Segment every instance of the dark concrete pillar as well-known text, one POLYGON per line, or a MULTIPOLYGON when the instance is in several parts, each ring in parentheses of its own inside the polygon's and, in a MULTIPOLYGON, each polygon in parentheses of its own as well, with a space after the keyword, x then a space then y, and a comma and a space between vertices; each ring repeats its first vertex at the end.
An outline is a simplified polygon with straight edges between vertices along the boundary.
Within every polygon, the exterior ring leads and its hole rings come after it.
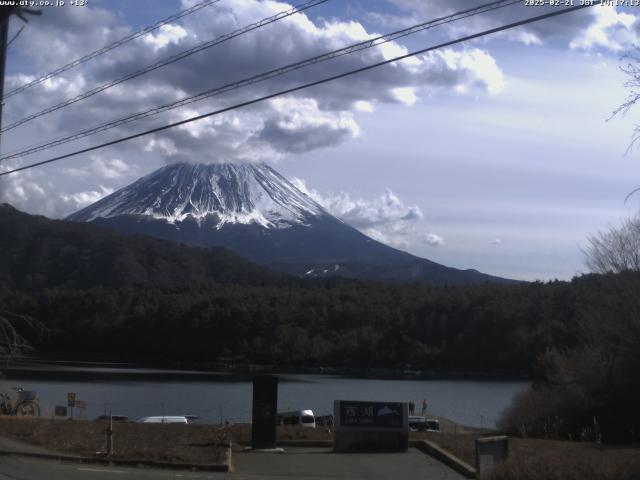
POLYGON ((252 449, 269 449, 276 448, 277 402, 278 381, 277 377, 269 376, 256 376, 253 380, 252 428, 252 449))

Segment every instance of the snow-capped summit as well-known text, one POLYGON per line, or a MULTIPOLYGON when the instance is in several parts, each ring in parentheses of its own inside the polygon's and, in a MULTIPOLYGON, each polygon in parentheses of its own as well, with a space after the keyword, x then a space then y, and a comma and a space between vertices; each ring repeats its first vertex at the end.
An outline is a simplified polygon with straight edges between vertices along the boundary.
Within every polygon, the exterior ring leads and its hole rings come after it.
POLYGON ((68 220, 91 222, 126 233, 144 234, 188 245, 203 247, 225 247, 246 258, 281 271, 307 277, 338 275, 359 278, 402 281, 419 280, 435 284, 456 284, 504 280, 472 270, 457 270, 395 249, 372 239, 333 216, 266 164, 183 164, 167 165, 91 205, 69 216, 68 220))
POLYGON ((125 215, 142 215, 174 224, 189 219, 195 220, 199 223, 206 219, 218 229, 227 224, 255 224, 267 228, 283 228, 306 223, 311 217, 328 215, 324 209, 273 169, 265 164, 197 164, 179 163, 161 168, 89 206, 69 216, 68 220, 81 221, 91 221, 101 218, 110 218, 125 215))

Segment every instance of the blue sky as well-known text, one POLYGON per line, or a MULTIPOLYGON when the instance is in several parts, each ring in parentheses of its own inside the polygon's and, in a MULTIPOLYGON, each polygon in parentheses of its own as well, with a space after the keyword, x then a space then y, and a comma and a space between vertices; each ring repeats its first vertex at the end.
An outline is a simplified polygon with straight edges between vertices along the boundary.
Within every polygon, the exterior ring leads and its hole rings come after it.
MULTIPOLYGON (((638 196, 624 204, 624 197, 640 184, 637 152, 625 153, 634 127, 634 112, 605 121, 626 96, 620 57, 637 43, 640 10, 596 7, 450 48, 427 56, 174 131, 0 180, 0 199, 32 213, 61 217, 170 162, 267 161, 341 218, 372 236, 411 253, 451 266, 529 280, 567 279, 586 270, 581 250, 588 236, 638 212, 638 196)), ((96 124, 368 38, 486 2, 454 0, 379 0, 373 1, 331 0, 309 11, 234 40, 3 134, 3 153, 96 124)), ((7 90, 196 2, 165 0, 92 0, 87 7, 49 8, 31 22, 8 50, 7 90)), ((251 0, 223 0, 166 28, 6 101, 3 125, 128 72, 289 7, 286 3, 251 0)), ((384 48, 325 64, 220 98, 209 100, 24 159, 5 161, 0 168, 9 168, 144 129, 394 55, 540 13, 539 9, 515 5, 412 36, 384 48)))

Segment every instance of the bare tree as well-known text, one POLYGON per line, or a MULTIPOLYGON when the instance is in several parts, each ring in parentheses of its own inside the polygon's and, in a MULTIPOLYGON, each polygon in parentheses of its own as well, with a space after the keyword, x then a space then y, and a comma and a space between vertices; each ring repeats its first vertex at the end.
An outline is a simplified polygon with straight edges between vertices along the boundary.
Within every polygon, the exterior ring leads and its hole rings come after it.
MULTIPOLYGON (((624 115, 635 105, 640 101, 640 58, 636 54, 628 53, 620 59, 626 61, 626 65, 620 67, 620 70, 626 74, 627 78, 623 86, 630 90, 630 91, 623 103, 614 110, 608 120, 619 114, 624 115)), ((640 140, 640 126, 636 124, 628 149, 631 150, 637 141, 640 140)))
POLYGON ((584 251, 588 268, 595 273, 617 273, 627 271, 640 271, 640 214, 623 222, 620 227, 613 227, 605 232, 599 232, 588 237, 588 245, 584 251))
POLYGON ((16 354, 23 353, 32 350, 32 345, 24 335, 28 332, 37 336, 41 336, 46 332, 46 328, 38 321, 32 318, 6 312, 0 312, 0 357, 4 358, 6 361, 10 361, 16 354))

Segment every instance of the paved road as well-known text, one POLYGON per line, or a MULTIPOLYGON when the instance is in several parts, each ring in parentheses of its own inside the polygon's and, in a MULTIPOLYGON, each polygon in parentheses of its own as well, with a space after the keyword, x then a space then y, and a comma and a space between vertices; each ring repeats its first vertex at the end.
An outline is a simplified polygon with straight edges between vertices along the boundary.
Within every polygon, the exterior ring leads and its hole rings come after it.
POLYGON ((8 457, 0 457, 0 480, 112 480, 116 479, 149 480, 180 480, 231 479, 230 474, 218 473, 150 469, 146 468, 110 467, 99 465, 68 463, 14 456, 8 457))
POLYGON ((0 450, 11 452, 40 453, 38 454, 55 454, 60 452, 55 452, 47 449, 11 439, 3 437, 0 437, 0 450))
POLYGON ((337 454, 326 448, 285 448, 286 453, 282 454, 247 452, 234 453, 234 463, 239 476, 245 475, 249 478, 324 480, 333 479, 376 480, 418 479, 427 480, 460 480, 464 478, 446 466, 414 448, 410 448, 408 453, 346 454, 337 454))
POLYGON ((408 453, 384 454, 336 454, 325 448, 287 448, 285 454, 246 452, 234 452, 235 473, 196 472, 192 471, 162 470, 141 467, 137 468, 70 463, 15 456, 0 456, 0 480, 106 480, 122 478, 137 480, 165 480, 174 479, 193 480, 197 479, 256 480, 262 479, 275 480, 303 479, 308 480, 336 480, 340 479, 359 480, 394 480, 398 479, 449 480, 462 480, 462 477, 449 468, 415 449, 410 449, 408 453))

